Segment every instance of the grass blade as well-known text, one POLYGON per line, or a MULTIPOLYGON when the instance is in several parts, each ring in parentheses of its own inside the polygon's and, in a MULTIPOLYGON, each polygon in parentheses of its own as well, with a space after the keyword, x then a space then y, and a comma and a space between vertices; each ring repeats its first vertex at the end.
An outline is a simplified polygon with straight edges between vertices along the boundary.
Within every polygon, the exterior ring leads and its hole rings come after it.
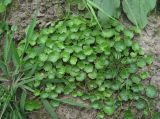
POLYGON ((46 110, 50 115, 52 119, 58 119, 58 117, 56 113, 55 114, 54 110, 51 105, 47 100, 42 100, 42 102, 46 110))
POLYGON ((24 114, 25 111, 24 110, 26 100, 27 96, 27 94, 26 90, 23 90, 23 91, 21 95, 20 102, 20 109, 23 114, 24 114))
POLYGON ((4 62, 2 61, 0 61, 0 68, 2 71, 4 75, 8 75, 8 73, 7 68, 4 62))
POLYGON ((66 99, 53 99, 55 100, 69 105, 76 106, 83 108, 92 108, 90 106, 86 105, 85 105, 74 100, 69 98, 64 98, 66 99))
POLYGON ((20 58, 23 58, 24 53, 26 50, 29 44, 29 39, 30 41, 34 33, 34 29, 36 25, 36 18, 34 18, 29 26, 27 27, 26 32, 25 46, 23 52, 21 56, 23 56, 20 58))
POLYGON ((88 3, 87 4, 92 14, 99 26, 102 31, 102 28, 99 22, 95 12, 91 5, 88 3))
POLYGON ((5 40, 4 45, 4 53, 3 51, 4 55, 3 58, 4 56, 4 61, 6 64, 9 60, 11 56, 11 44, 12 38, 9 31, 8 33, 7 31, 5 40))
POLYGON ((16 110, 15 110, 17 118, 15 119, 25 119, 26 118, 24 113, 23 115, 22 115, 18 106, 16 104, 15 106, 16 110))
POLYGON ((30 71, 24 76, 27 77, 32 77, 32 76, 35 72, 37 68, 38 64, 37 62, 34 66, 33 65, 31 71, 30 71))
POLYGON ((9 105, 9 101, 8 101, 4 103, 2 110, 0 113, 0 119, 2 119, 3 116, 6 110, 8 105, 9 105))
POLYGON ((14 42, 12 40, 11 44, 12 46, 11 50, 12 48, 12 59, 15 66, 18 71, 20 64, 20 57, 19 56, 14 42))
POLYGON ((35 78, 30 78, 32 79, 23 80, 17 84, 17 87, 22 86, 33 81, 35 81, 35 78))

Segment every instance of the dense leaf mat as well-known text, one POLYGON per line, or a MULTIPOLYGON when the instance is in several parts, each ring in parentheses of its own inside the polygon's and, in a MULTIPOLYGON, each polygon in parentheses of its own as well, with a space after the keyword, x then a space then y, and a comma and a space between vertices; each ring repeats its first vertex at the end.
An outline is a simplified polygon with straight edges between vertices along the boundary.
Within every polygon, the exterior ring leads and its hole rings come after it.
POLYGON ((146 103, 141 97, 147 94, 148 98, 154 98, 156 95, 156 89, 152 86, 150 86, 146 89, 145 85, 143 84, 143 80, 149 78, 149 73, 145 71, 138 70, 152 63, 152 57, 145 55, 143 51, 137 42, 133 40, 134 34, 136 30, 130 30, 126 28, 121 24, 115 21, 111 20, 107 29, 100 30, 96 22, 92 20, 88 20, 80 17, 71 17, 62 21, 59 21, 46 28, 41 29, 40 32, 35 32, 33 37, 27 41, 25 39, 20 42, 18 46, 19 55, 22 55, 26 42, 29 42, 29 46, 25 52, 24 60, 26 69, 30 67, 37 66, 35 77, 35 82, 28 85, 33 89, 34 89, 35 95, 45 99, 50 99, 53 106, 59 106, 53 100, 61 96, 62 94, 67 95, 71 95, 74 97, 79 97, 84 100, 90 100, 92 108, 100 110, 98 117, 103 118, 105 113, 108 115, 112 115, 116 110, 119 107, 125 102, 130 101, 136 101, 138 109, 142 109, 146 108, 146 103))

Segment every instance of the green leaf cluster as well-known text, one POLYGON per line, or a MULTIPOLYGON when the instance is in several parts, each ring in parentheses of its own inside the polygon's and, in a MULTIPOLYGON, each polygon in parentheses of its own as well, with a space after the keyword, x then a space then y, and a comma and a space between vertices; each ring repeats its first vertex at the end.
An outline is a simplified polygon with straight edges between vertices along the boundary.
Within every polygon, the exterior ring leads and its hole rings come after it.
MULTIPOLYGON (((47 99, 54 100, 62 95, 71 95, 74 97, 78 97, 84 100, 89 100, 93 108, 101 111, 98 116, 102 118, 104 114, 113 115, 119 106, 124 103, 130 101, 135 101, 137 109, 143 109, 146 107, 144 102, 141 100, 141 96, 143 96, 145 90, 147 98, 154 98, 156 95, 156 90, 151 85, 146 88, 142 81, 149 77, 149 73, 146 71, 140 71, 138 70, 152 63, 152 57, 144 54, 143 51, 137 42, 133 40, 135 32, 124 27, 122 24, 116 23, 112 21, 110 23, 111 27, 101 30, 97 25, 96 21, 93 21, 79 17, 71 16, 70 18, 60 21, 54 23, 47 28, 43 28, 40 32, 34 32, 32 38, 28 41, 28 45, 27 49, 23 53, 21 49, 25 46, 25 40, 21 41, 18 46, 18 52, 20 56, 24 53, 24 57, 25 67, 34 66, 34 64, 37 64, 37 69, 34 75, 35 81, 30 83, 29 86, 34 90, 35 96, 39 96, 45 100, 47 99)), ((57 103, 53 102, 53 106, 58 105, 57 103)))

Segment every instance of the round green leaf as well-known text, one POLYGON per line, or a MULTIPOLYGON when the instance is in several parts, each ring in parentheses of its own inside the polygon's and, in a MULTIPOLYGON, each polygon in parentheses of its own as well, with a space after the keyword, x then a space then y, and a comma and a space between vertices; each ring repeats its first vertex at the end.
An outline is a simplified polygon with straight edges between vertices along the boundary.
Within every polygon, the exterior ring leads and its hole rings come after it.
POLYGON ((157 89, 154 87, 156 86, 150 85, 146 87, 146 95, 150 98, 155 98, 157 95, 157 89))
POLYGON ((75 57, 71 57, 70 59, 70 63, 73 65, 75 65, 76 64, 78 59, 75 57))
POLYGON ((60 53, 55 51, 56 52, 51 52, 53 53, 49 54, 49 56, 48 60, 54 63, 60 58, 60 53))
POLYGON ((116 50, 116 51, 121 52, 126 48, 126 46, 123 41, 119 41, 117 42, 116 42, 114 46, 116 50))
POLYGON ((146 106, 146 102, 143 100, 138 100, 135 105, 136 105, 136 108, 140 110, 143 110, 146 106))
POLYGON ((107 105, 103 107, 103 111, 108 115, 110 116, 114 114, 115 110, 115 106, 109 106, 107 105))
POLYGON ((133 42, 132 47, 133 50, 135 51, 139 51, 140 49, 140 47, 138 43, 137 42, 133 42))

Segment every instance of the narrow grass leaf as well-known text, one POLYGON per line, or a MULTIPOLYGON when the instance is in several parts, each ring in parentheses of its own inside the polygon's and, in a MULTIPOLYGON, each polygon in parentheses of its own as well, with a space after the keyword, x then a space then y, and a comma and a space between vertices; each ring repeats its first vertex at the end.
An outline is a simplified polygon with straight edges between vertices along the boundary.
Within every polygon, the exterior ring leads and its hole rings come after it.
POLYGON ((56 113, 55 114, 54 110, 51 105, 47 100, 42 100, 42 102, 44 106, 44 107, 46 110, 50 115, 52 119, 58 119, 58 117, 56 113))
POLYGON ((19 56, 14 42, 12 40, 11 44, 12 48, 12 59, 14 64, 17 70, 18 68, 19 70, 20 62, 20 57, 19 56))
POLYGON ((31 71, 27 72, 28 73, 24 76, 27 77, 32 77, 32 76, 35 72, 37 68, 38 64, 37 62, 32 68, 31 71))
POLYGON ((4 61, 6 64, 9 60, 11 55, 11 42, 12 38, 11 40, 11 35, 8 35, 11 33, 7 33, 6 36, 4 44, 4 61))
POLYGON ((8 76, 8 72, 7 67, 3 61, 0 61, 0 68, 5 76, 8 76))
POLYGON ((74 100, 69 98, 64 98, 66 99, 54 99, 57 101, 70 105, 79 107, 84 108, 92 108, 90 106, 86 105, 85 105, 74 100))
POLYGON ((102 28, 99 22, 95 12, 92 6, 88 3, 87 4, 92 14, 100 28, 102 31, 102 28))
POLYGON ((24 53, 26 50, 29 44, 29 39, 30 41, 32 37, 34 32, 34 29, 36 25, 36 18, 34 18, 31 23, 27 28, 26 31, 27 29, 26 34, 25 45, 22 55, 23 58, 24 53))
POLYGON ((22 113, 26 112, 24 111, 26 99, 27 98, 27 94, 26 90, 23 90, 23 91, 21 95, 20 102, 20 109, 22 113))

